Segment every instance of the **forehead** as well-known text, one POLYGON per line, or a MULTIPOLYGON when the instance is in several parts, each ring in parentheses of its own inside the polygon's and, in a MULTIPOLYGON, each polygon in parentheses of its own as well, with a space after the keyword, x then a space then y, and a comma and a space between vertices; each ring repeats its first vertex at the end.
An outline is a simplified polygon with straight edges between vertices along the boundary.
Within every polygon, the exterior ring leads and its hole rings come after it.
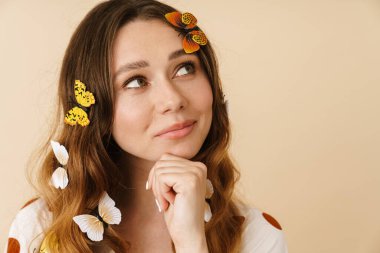
POLYGON ((135 20, 121 27, 117 33, 116 36, 113 47, 113 59, 115 67, 127 61, 131 61, 146 60, 150 61, 156 59, 162 59, 162 57, 167 58, 170 53, 174 51, 182 48, 182 43, 183 37, 168 24, 163 21, 157 20, 135 20))

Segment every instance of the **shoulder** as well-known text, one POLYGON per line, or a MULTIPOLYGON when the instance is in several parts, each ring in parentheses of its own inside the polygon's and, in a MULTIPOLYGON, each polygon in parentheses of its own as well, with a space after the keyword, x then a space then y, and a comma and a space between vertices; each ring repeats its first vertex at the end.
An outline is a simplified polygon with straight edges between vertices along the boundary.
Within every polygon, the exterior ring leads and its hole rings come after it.
POLYGON ((280 224, 276 219, 267 213, 263 212, 257 208, 251 207, 247 205, 242 205, 239 207, 241 214, 245 217, 244 224, 244 228, 242 238, 242 249, 241 253, 249 253, 253 252, 258 253, 287 253, 288 251, 284 233, 280 224))
POLYGON ((7 247, 7 252, 33 252, 33 248, 38 248, 41 241, 44 236, 44 232, 49 225, 51 221, 52 217, 51 212, 49 211, 45 202, 42 198, 36 198, 29 201, 19 210, 14 219, 12 223, 9 231, 7 247))

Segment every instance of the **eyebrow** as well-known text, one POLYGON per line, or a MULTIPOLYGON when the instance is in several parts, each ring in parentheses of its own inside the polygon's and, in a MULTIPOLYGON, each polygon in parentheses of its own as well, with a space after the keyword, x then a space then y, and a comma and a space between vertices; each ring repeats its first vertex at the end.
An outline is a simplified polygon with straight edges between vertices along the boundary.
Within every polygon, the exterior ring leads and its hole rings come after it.
MULTIPOLYGON (((147 61, 143 60, 139 61, 125 64, 120 67, 116 72, 114 76, 114 78, 115 80, 117 76, 123 72, 126 72, 132 70, 148 67, 149 65, 149 63, 147 61)), ((169 61, 180 57, 187 54, 182 48, 171 53, 168 58, 169 61)))

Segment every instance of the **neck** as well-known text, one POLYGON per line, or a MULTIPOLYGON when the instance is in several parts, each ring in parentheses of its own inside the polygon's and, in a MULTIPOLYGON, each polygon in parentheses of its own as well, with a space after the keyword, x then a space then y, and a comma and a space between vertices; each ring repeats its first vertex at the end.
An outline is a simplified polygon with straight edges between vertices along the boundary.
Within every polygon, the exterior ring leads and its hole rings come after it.
POLYGON ((120 189, 120 193, 118 197, 118 203, 121 209, 122 210, 130 214, 134 214, 135 213, 143 215, 149 215, 157 213, 157 207, 156 207, 153 193, 151 190, 147 191, 146 188, 146 182, 148 178, 149 173, 155 162, 153 161, 144 160, 126 153, 118 160, 117 164, 122 172, 123 177, 122 182, 120 189))

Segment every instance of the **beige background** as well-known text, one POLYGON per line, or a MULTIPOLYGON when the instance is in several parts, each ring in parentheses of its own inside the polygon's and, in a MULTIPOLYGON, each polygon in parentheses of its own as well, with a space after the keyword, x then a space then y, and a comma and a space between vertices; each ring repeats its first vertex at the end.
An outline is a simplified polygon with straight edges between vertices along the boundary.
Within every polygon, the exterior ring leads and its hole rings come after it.
MULTIPOLYGON (((166 0, 181 10, 193 12, 197 17, 201 26, 215 46, 220 61, 222 77, 229 102, 233 133, 232 153, 241 168, 242 176, 240 188, 250 202, 278 219, 285 230, 290 252, 301 253, 341 252, 350 253, 380 253, 380 10, 380 0, 209 0, 166 0)), ((70 36, 78 23, 97 0, 0 0, 0 68, 1 88, 0 97, 1 133, 0 162, 1 174, 0 247, 4 247, 10 222, 19 208, 33 193, 25 178, 27 159, 43 135, 49 118, 61 60, 70 36)))

